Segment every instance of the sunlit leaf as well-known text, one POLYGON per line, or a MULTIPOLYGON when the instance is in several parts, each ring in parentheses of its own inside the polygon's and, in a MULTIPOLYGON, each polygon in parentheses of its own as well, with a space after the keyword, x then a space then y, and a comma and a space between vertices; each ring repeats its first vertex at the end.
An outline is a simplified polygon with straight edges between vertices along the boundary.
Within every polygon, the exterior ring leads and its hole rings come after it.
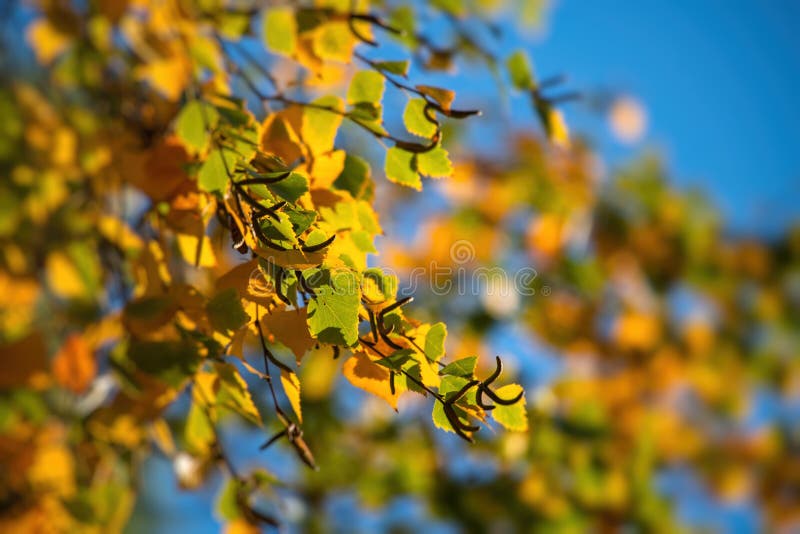
POLYGON ((315 297, 310 300, 307 313, 309 330, 312 336, 322 342, 350 346, 356 343, 358 336, 358 312, 360 295, 357 280, 351 273, 337 273, 315 288, 315 297))
POLYGON ((415 158, 417 170, 420 174, 434 178, 442 178, 451 176, 453 173, 453 167, 447 151, 440 147, 415 155, 415 158))
POLYGON ((236 157, 232 151, 221 149, 214 149, 209 153, 208 157, 198 173, 198 185, 204 190, 211 193, 224 191, 228 184, 230 178, 230 174, 235 167, 236 157))
POLYGON ((261 424, 261 418, 260 414, 254 403, 251 395, 246 383, 233 365, 229 364, 216 364, 216 370, 219 376, 219 389, 217 395, 217 401, 221 406, 231 408, 254 424, 261 424))
POLYGON ((514 87, 521 90, 527 90, 534 87, 533 70, 529 59, 526 53, 522 50, 516 50, 506 61, 506 65, 514 87))
POLYGON ((443 368, 438 372, 442 375, 450 375, 460 377, 471 377, 474 373, 477 362, 477 357, 472 356, 456 360, 443 368))
POLYGON ((220 116, 214 107, 197 100, 192 100, 185 105, 179 114, 176 120, 176 133, 187 148, 194 153, 201 153, 205 151, 208 145, 210 137, 210 133, 216 128, 220 116))
POLYGON ((435 100, 444 111, 449 111, 452 103, 455 98, 455 92, 451 90, 427 85, 417 85, 416 89, 435 100))
POLYGON ((390 73, 405 77, 408 73, 409 65, 409 61, 380 61, 375 63, 379 69, 384 70, 390 73))
POLYGON ((421 190, 422 186, 421 180, 419 175, 413 167, 414 154, 396 147, 392 147, 387 150, 385 162, 385 171, 387 179, 393 182, 410 187, 417 190, 421 190))
POLYGON ((347 94, 347 100, 349 104, 367 103, 376 106, 380 106, 384 91, 384 79, 379 73, 372 71, 359 71, 354 76, 350 84, 347 94))
POLYGON ((268 333, 281 343, 290 349, 298 362, 314 346, 315 341, 308 333, 306 307, 294 310, 277 310, 264 315, 261 320, 263 325, 268 333))
POLYGON ((263 23, 263 38, 267 49, 273 52, 287 56, 291 55, 295 52, 297 45, 297 25, 294 12, 290 7, 281 7, 279 8, 271 8, 265 11, 263 23))
POLYGON ((302 137, 313 154, 320 154, 332 150, 338 129, 342 121, 343 103, 339 97, 333 96, 326 96, 313 101, 314 107, 308 107, 304 110, 302 120, 302 137))
POLYGON ((303 422, 300 398, 300 382, 298 376, 294 373, 282 369, 280 378, 286 395, 297 417, 299 423, 303 422))
POLYGON ((351 356, 345 363, 342 371, 345 377, 356 387, 381 398, 387 402, 393 409, 397 410, 397 401, 399 397, 399 389, 396 389, 393 395, 390 384, 390 371, 385 367, 371 361, 369 357, 362 351, 358 351, 351 356))
POLYGON ((425 110, 427 103, 423 98, 413 98, 408 101, 403 114, 403 119, 406 129, 411 133, 428 139, 432 138, 437 131, 437 125, 429 120, 426 115, 425 110))
MULTIPOLYGON (((523 397, 515 404, 508 406, 498 404, 491 412, 493 418, 504 427, 509 430, 523 432, 528 430, 528 421, 524 394, 523 397)), ((522 391, 522 387, 517 384, 510 384, 497 389, 496 393, 500 398, 511 399, 515 397, 522 391)))

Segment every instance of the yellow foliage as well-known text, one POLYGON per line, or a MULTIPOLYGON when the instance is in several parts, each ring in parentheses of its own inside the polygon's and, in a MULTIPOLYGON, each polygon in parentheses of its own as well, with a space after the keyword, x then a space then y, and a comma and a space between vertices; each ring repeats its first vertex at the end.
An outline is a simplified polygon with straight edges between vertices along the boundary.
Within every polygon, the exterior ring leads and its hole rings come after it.
POLYGON ((385 367, 373 362, 367 354, 363 351, 356 351, 345 363, 343 369, 343 374, 351 384, 386 401, 393 409, 397 410, 397 404, 400 393, 400 387, 396 388, 393 394, 390 385, 390 371, 385 367))
POLYGON ((302 423, 302 413, 300 397, 300 382, 296 374, 282 369, 281 372, 281 384, 283 385, 284 391, 297 417, 298 422, 302 423))
POLYGON ((617 318, 614 327, 614 339, 621 348, 629 350, 648 350, 653 348, 659 341, 661 330, 661 324, 659 318, 649 314, 634 312, 626 312, 617 318))
POLYGON ((49 64, 70 46, 71 36, 60 32, 48 19, 42 18, 31 23, 27 30, 26 38, 40 63, 49 64))
POLYGON ((200 238, 194 235, 178 234, 177 239, 178 244, 181 255, 186 262, 197 267, 215 267, 217 263, 216 256, 211 242, 208 236, 204 235, 200 238))
POLYGON ((83 297, 86 293, 87 287, 80 273, 73 262, 66 253, 59 251, 54 251, 48 255, 46 262, 46 269, 48 286, 54 294, 61 298, 67 299, 83 297))
POLYGON ((528 246, 534 251, 546 257, 550 257, 554 256, 560 252, 564 242, 564 221, 558 216, 551 213, 545 213, 533 220, 530 225, 527 236, 528 246))

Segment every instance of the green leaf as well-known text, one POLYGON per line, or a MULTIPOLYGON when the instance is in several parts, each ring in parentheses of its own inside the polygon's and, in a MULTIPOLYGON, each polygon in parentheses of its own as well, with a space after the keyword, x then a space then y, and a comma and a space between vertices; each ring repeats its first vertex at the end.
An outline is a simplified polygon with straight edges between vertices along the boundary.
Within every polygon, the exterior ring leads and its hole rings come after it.
POLYGON ((285 7, 280 8, 270 9, 265 12, 263 24, 263 37, 266 48, 272 52, 288 56, 292 55, 295 51, 297 46, 297 24, 294 12, 291 8, 285 7))
POLYGON ((238 502, 238 494, 240 490, 239 481, 235 478, 231 477, 223 485, 216 499, 216 513, 220 520, 225 521, 232 521, 240 517, 241 513, 238 502))
POLYGON ((229 174, 234 168, 236 160, 235 154, 228 150, 216 149, 211 152, 201 168, 198 175, 198 184, 201 189, 207 192, 222 192, 226 189, 229 179, 229 174))
POLYGON ((392 34, 395 39, 409 46, 414 46, 416 43, 416 25, 417 17, 412 7, 408 5, 401 5, 392 11, 389 25, 403 32, 398 34, 392 34))
MULTIPOLYGON (((500 424, 508 430, 515 431, 527 431, 528 427, 528 421, 525 398, 524 396, 515 404, 508 406, 497 404, 495 409, 491 411, 493 418, 500 424)), ((519 384, 510 384, 495 390, 498 396, 504 399, 509 399, 518 395, 523 389, 519 384)))
POLYGON ((360 123, 370 126, 372 129, 381 127, 381 109, 379 105, 374 104, 367 102, 359 102, 359 103, 354 104, 352 111, 348 112, 348 116, 360 123))
POLYGON ((295 235, 299 235, 306 231, 314 222, 317 217, 317 212, 313 210, 291 209, 287 208, 284 210, 292 224, 295 235))
POLYGON ((431 0, 432 5, 449 13, 455 15, 462 15, 465 11, 465 3, 461 0, 431 0))
POLYGON ((408 101, 403 114, 403 119, 406 129, 411 133, 418 136, 430 139, 434 136, 437 130, 437 126, 426 117, 425 110, 427 103, 423 98, 413 98, 408 101))
POLYGON ((375 363, 394 370, 399 371, 406 362, 413 360, 414 351, 410 349, 401 349, 386 357, 378 360, 375 363))
POLYGON ((371 173, 369 164, 363 159, 357 156, 347 154, 342 172, 333 184, 336 188, 349 191, 354 198, 358 199, 371 200, 374 193, 374 184, 371 178, 371 173))
POLYGON ((419 174, 413 169, 413 158, 414 154, 396 147, 388 148, 385 163, 385 172, 388 180, 403 185, 413 188, 421 191, 422 185, 419 174))
POLYGON ((168 385, 174 387, 180 386, 183 381, 195 372, 199 361, 199 357, 196 347, 190 343, 178 341, 133 341, 128 348, 127 357, 139 370, 156 377, 168 385))
POLYGON ((297 241, 293 226, 287 214, 280 212, 278 214, 278 220, 267 218, 263 218, 261 225, 264 232, 269 239, 276 241, 286 241, 286 244, 295 244, 297 241))
POLYGON ((461 377, 471 377, 474 373, 477 361, 477 357, 471 356, 454 361, 439 371, 439 375, 449 375, 461 377))
POLYGON ((305 240, 306 246, 312 247, 321 243, 322 243, 330 237, 322 231, 318 229, 314 229, 306 236, 305 240))
POLYGON ((218 293, 207 303, 206 308, 210 322, 214 329, 223 333, 237 330, 249 322, 250 318, 244 311, 240 298, 235 288, 228 288, 218 293))
POLYGON ((512 83, 517 89, 524 90, 532 89, 534 86, 534 81, 532 67, 529 59, 526 53, 522 50, 517 50, 507 59, 506 64, 512 83))
POLYGON ((365 298, 373 302, 380 302, 390 300, 394 298, 396 294, 398 285, 398 280, 396 276, 391 274, 385 274, 380 268, 374 267, 364 271, 362 275, 362 286, 365 298))
POLYGON ((276 195, 290 202, 295 202, 304 194, 309 191, 309 183, 307 178, 301 174, 292 172, 287 178, 268 186, 269 190, 276 195))
POLYGON ((347 93, 347 100, 349 104, 368 103, 376 106, 380 106, 384 91, 384 78, 377 72, 370 70, 368 71, 359 71, 353 77, 347 93))
POLYGON ((447 151, 439 146, 429 151, 416 154, 416 168, 419 173, 434 178, 442 178, 452 176, 453 172, 453 168, 447 151))
MULTIPOLYGON (((468 380, 459 376, 446 376, 441 382, 439 389, 439 393, 447 400, 448 395, 457 392, 467 384, 468 380)), ((432 419, 436 427, 449 432, 454 432, 454 431, 444 412, 443 405, 439 402, 435 402, 432 411, 432 419)), ((463 397, 463 401, 461 399, 457 402, 468 402, 474 403, 474 391, 470 391, 463 397)), ((457 414, 466 420, 464 411, 456 405, 454 408, 457 414)))
POLYGON ((307 318, 310 334, 315 338, 322 342, 340 345, 353 346, 358 340, 358 312, 360 300, 359 288, 355 275, 349 272, 331 273, 317 271, 308 277, 309 282, 313 285, 316 295, 308 304, 307 318))
POLYGON ((184 429, 184 439, 189 452, 196 455, 203 456, 209 452, 215 440, 215 434, 210 422, 206 414, 196 400, 193 400, 187 416, 186 423, 184 429))
POLYGON ((179 114, 176 120, 175 130, 178 137, 192 153, 201 153, 206 150, 210 137, 209 132, 213 130, 217 125, 219 118, 219 114, 215 108, 198 100, 192 100, 185 105, 179 114))
POLYGON ((375 65, 380 69, 385 71, 399 76, 406 77, 408 73, 409 67, 410 64, 408 60, 404 60, 400 61, 383 61, 375 62, 375 65))
POLYGON ((424 351, 426 356, 431 360, 436 361, 440 360, 445 355, 445 341, 447 333, 446 325, 441 322, 432 325, 426 334, 424 351))

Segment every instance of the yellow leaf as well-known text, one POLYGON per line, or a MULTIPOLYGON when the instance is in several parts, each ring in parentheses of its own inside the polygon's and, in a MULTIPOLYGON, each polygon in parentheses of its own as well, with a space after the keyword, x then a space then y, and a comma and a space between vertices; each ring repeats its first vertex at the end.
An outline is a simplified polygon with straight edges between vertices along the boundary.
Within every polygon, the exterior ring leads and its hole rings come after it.
POLYGON ((70 36, 60 32, 46 19, 39 19, 34 22, 28 27, 26 36, 27 40, 34 52, 38 61, 43 64, 49 64, 67 48, 71 40, 70 36))
POLYGON ((97 373, 97 365, 92 350, 80 334, 72 334, 67 339, 53 360, 53 373, 59 385, 77 394, 83 393, 91 383, 97 373))
POLYGON ((137 74, 140 79, 145 80, 157 91, 171 101, 177 101, 188 84, 191 78, 191 66, 186 56, 176 53, 175 55, 157 59, 143 65, 137 69, 137 74))
POLYGON ((203 235, 201 240, 196 236, 185 234, 178 234, 177 238, 180 251, 183 258, 190 264, 200 267, 212 267, 216 266, 216 257, 212 247, 212 244, 208 236, 203 235))
POLYGON ((150 435, 153 440, 159 447, 164 454, 171 457, 175 452, 175 445, 170 428, 166 421, 162 418, 158 418, 151 423, 150 428, 150 435))
POLYGON ((332 152, 314 157, 311 173, 313 187, 318 188, 330 188, 333 183, 341 173, 344 168, 346 153, 342 150, 337 150, 332 152))
POLYGON ((527 231, 527 244, 531 249, 540 254, 549 257, 555 256, 561 249, 564 243, 565 231, 565 225, 562 217, 551 213, 546 213, 533 220, 527 231))
POLYGON ((264 40, 267 49, 273 52, 287 56, 291 56, 294 52, 297 46, 297 23, 294 10, 288 7, 276 8, 267 10, 264 15, 263 27, 264 31, 264 40))
POLYGON ((53 439, 52 442, 44 444, 36 450, 34 461, 28 472, 28 478, 33 488, 45 488, 49 491, 54 491, 66 495, 73 493, 75 488, 74 471, 74 460, 68 448, 53 439))
POLYGON ((244 519, 236 519, 226 524, 223 530, 224 534, 259 534, 263 531, 259 527, 250 523, 244 519))
POLYGON ((296 108, 289 109, 267 116, 261 126, 259 136, 260 147, 264 151, 276 155, 287 163, 295 162, 302 155, 301 144, 298 134, 300 127, 300 110, 296 108))
POLYGON ((304 396, 306 400, 316 401, 326 398, 330 393, 338 376, 338 366, 339 362, 331 357, 331 349, 326 347, 313 352, 306 358, 299 370, 300 376, 304 385, 304 396))
POLYGON ((296 374, 282 369, 281 372, 281 381, 285 393, 288 398, 293 409, 298 418, 298 422, 302 424, 302 415, 300 397, 300 384, 299 379, 296 374))
POLYGON ((257 260, 251 260, 234 267, 229 271, 217 279, 215 287, 217 293, 229 288, 235 288, 240 296, 244 299, 266 306, 270 306, 273 302, 275 293, 273 287, 259 267, 257 260))
POLYGON ((138 252, 144 245, 143 241, 126 223, 115 217, 108 215, 101 215, 97 223, 97 229, 105 238, 116 245, 124 252, 138 252))
POLYGON ((324 60, 331 60, 346 63, 350 62, 355 44, 356 44, 356 39, 347 24, 341 21, 333 21, 321 25, 315 32, 313 40, 313 49, 315 54, 320 58, 324 60))
POLYGON ((381 398, 387 402, 393 409, 397 410, 397 403, 400 392, 399 388, 395 388, 394 395, 391 391, 390 382, 390 371, 386 368, 371 361, 369 357, 363 352, 357 352, 345 362, 343 369, 343 373, 350 383, 359 388, 381 398))
POLYGON ((614 327, 614 336, 618 344, 624 348, 634 350, 649 350, 657 343, 660 336, 661 326, 657 317, 650 315, 633 312, 629 312, 618 318, 614 327))
POLYGON ((414 359, 418 362, 420 370, 420 374, 423 384, 429 387, 438 388, 441 382, 441 378, 438 373, 437 369, 431 364, 426 356, 415 350, 413 354, 414 359))
POLYGON ((343 100, 336 96, 327 96, 312 101, 315 105, 321 107, 309 107, 304 110, 302 118, 302 138, 313 155, 325 154, 332 150, 338 129, 343 119, 341 113, 344 108, 343 100))
POLYGON ((560 111, 550 108, 548 115, 548 136, 553 143, 561 147, 566 148, 570 146, 569 132, 563 116, 560 111))
POLYGON ((50 288, 57 296, 65 299, 76 298, 83 296, 86 290, 85 284, 78 270, 74 264, 64 252, 57 251, 50 254, 46 261, 47 281, 50 288))

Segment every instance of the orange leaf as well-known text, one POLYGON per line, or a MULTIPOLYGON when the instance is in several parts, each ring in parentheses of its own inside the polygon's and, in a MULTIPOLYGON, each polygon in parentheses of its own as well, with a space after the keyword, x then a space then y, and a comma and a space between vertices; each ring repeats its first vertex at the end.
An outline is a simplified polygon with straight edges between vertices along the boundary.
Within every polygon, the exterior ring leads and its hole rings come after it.
POLYGON ((78 394, 83 393, 91 383, 97 373, 97 365, 93 354, 89 346, 80 334, 72 334, 67 339, 53 360, 53 373, 59 385, 78 394))
POLYGON ((400 391, 398 387, 392 395, 390 384, 390 371, 386 368, 371 361, 369 357, 363 352, 355 352, 353 356, 346 361, 343 367, 343 374, 353 385, 359 388, 383 399, 391 405, 393 409, 397 410, 397 403, 400 391))
POLYGON ((455 92, 447 89, 424 85, 417 85, 416 89, 435 100, 441 107, 444 111, 449 111, 452 103, 455 97, 455 92))
POLYGON ((309 334, 307 323, 307 311, 305 307, 297 310, 289 310, 275 311, 262 317, 262 323, 269 333, 273 335, 275 339, 290 349, 293 353, 299 363, 305 353, 314 346, 315 341, 309 334))

